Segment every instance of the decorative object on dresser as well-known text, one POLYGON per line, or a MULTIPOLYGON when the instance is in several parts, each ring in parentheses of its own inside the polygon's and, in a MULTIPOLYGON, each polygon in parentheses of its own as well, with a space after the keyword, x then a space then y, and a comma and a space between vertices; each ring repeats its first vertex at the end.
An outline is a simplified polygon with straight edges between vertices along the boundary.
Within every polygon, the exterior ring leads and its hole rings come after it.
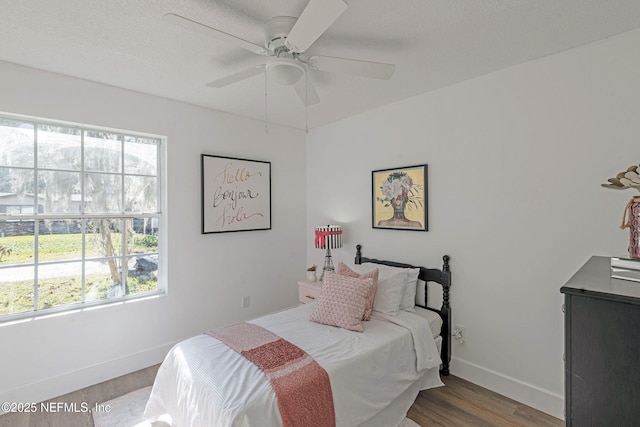
MULTIPOLYGON (((640 282, 640 263, 640 259, 617 257, 611 257, 611 278, 631 281, 635 282, 640 282)), ((639 284, 636 286, 640 286, 640 283, 639 284)))
POLYGON ((315 247, 319 249, 326 249, 325 261, 320 279, 322 281, 326 271, 335 271, 332 260, 331 249, 342 248, 342 227, 337 225, 328 225, 326 226, 319 226, 315 228, 315 247))
POLYGON ((621 226, 621 229, 629 228, 630 232, 629 255, 635 259, 640 259, 640 196, 636 196, 628 202, 621 226))
POLYGON ((420 231, 428 231, 427 200, 427 164, 390 169, 377 170, 372 172, 372 228, 398 229, 420 231))
POLYGON ((640 329, 640 283, 610 277, 611 260, 607 257, 595 256, 590 258, 560 290, 564 294, 565 302, 563 307, 565 323, 565 417, 567 426, 637 426, 640 418, 640 398, 638 392, 640 381, 640 371, 637 367, 640 356, 640 341, 637 334, 640 329))
POLYGON ((201 154, 202 226, 202 234, 240 231, 267 230, 271 229, 271 162, 201 154))
MULTIPOLYGON (((631 258, 640 259, 640 195, 633 197, 628 203, 624 211, 622 223, 620 229, 630 228, 630 233, 629 254, 631 258)), ((615 178, 609 178, 607 184, 602 184, 603 187, 607 188, 620 190, 622 189, 633 188, 640 191, 640 170, 638 166, 632 165, 625 171, 618 173, 615 178)))

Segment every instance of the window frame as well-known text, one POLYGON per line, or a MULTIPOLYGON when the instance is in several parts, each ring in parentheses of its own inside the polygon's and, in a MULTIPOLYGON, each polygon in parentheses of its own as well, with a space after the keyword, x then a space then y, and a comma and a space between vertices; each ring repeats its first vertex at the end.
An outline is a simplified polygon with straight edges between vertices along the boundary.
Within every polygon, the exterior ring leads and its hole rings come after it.
POLYGON ((33 262, 7 265, 0 265, 0 274, 5 270, 18 267, 30 267, 34 268, 33 279, 33 305, 30 311, 0 315, 0 324, 21 319, 28 319, 66 312, 75 312, 86 308, 111 305, 167 294, 166 238, 167 234, 166 207, 166 148, 167 136, 70 122, 9 113, 0 111, 0 119, 20 121, 33 125, 33 167, 1 165, 2 168, 34 171, 34 180, 32 213, 21 213, 27 205, 20 205, 20 213, 0 213, 0 222, 21 221, 33 221, 33 262), (157 253, 157 286, 155 290, 131 294, 124 294, 126 279, 120 284, 123 292, 121 296, 86 301, 86 263, 98 259, 118 259, 122 261, 121 269, 126 268, 124 262, 133 256, 143 256, 157 253), (87 222, 91 220, 111 219, 118 221, 135 220, 148 217, 152 222, 157 220, 157 250, 143 253, 127 254, 126 226, 121 232, 120 254, 111 256, 101 255, 97 257, 86 255, 86 237, 91 234, 86 227, 87 222), (63 304, 48 308, 38 308, 38 266, 43 265, 69 264, 70 263, 82 263, 81 301, 63 304), (57 126, 78 129, 80 133, 81 166, 78 170, 58 169, 38 166, 38 132, 41 125, 57 126), (80 212, 54 213, 41 213, 39 209, 40 203, 40 194, 37 181, 39 171, 74 172, 79 173, 80 189, 80 212), (60 219, 78 220, 82 225, 82 246, 80 258, 49 260, 42 261, 38 259, 40 223, 45 220, 62 220, 60 219), (100 213, 86 213, 86 178, 87 174, 103 174, 120 176, 121 183, 120 212, 100 213), (102 171, 85 168, 85 139, 88 132, 112 133, 123 137, 120 143, 120 166, 118 172, 102 171), (124 212, 126 177, 152 177, 156 179, 157 212, 124 212), (155 175, 139 173, 126 173, 125 153, 126 137, 135 137, 156 140, 156 164, 155 175))

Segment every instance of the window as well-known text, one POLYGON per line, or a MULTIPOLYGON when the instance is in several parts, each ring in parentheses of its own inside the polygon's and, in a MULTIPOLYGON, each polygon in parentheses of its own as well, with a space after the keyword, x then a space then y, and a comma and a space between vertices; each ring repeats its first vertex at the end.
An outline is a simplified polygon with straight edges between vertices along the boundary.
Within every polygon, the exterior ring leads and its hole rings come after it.
POLYGON ((0 115, 0 321, 145 296, 163 291, 163 278, 159 276, 162 250, 159 240, 163 224, 161 209, 161 138, 57 122, 50 122, 0 115))

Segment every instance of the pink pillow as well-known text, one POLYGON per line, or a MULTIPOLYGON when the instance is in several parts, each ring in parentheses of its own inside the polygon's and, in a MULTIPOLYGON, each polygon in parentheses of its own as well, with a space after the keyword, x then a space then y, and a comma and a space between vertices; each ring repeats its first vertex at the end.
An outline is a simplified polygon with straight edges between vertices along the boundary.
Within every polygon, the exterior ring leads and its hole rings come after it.
POLYGON ((338 275, 331 272, 327 272, 324 277, 321 293, 308 320, 318 323, 335 326, 359 332, 364 331, 361 322, 366 302, 366 296, 373 285, 373 278, 361 279, 338 275))
POLYGON ((370 320, 377 288, 377 284, 379 272, 377 268, 366 273, 360 274, 354 271, 345 264, 340 262, 338 266, 337 274, 345 276, 363 279, 373 278, 373 285, 370 290, 366 297, 366 306, 363 315, 362 319, 366 321, 370 320))

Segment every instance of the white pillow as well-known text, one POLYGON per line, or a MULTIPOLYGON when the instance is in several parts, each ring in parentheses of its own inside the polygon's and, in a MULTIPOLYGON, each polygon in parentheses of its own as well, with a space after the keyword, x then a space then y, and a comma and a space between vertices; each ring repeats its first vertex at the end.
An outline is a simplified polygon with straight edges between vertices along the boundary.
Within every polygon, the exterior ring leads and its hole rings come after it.
POLYGON ((404 293, 404 289, 406 285, 408 269, 402 269, 392 270, 385 268, 389 266, 372 263, 366 263, 361 265, 354 265, 351 269, 356 272, 363 274, 376 268, 379 269, 379 273, 376 293, 373 306, 373 311, 375 311, 394 316, 398 314, 404 293))
POLYGON ((406 271, 406 282, 403 287, 403 295, 400 304, 400 310, 415 312, 416 290, 420 268, 408 268, 388 266, 372 263, 364 263, 363 265, 369 268, 377 267, 380 271, 379 279, 383 278, 387 275, 398 273, 402 271, 406 271))
POLYGON ((415 308, 416 296, 418 277, 420 272, 420 268, 410 268, 408 272, 407 277, 406 287, 405 287, 401 304, 400 309, 406 311, 415 312, 415 308))

